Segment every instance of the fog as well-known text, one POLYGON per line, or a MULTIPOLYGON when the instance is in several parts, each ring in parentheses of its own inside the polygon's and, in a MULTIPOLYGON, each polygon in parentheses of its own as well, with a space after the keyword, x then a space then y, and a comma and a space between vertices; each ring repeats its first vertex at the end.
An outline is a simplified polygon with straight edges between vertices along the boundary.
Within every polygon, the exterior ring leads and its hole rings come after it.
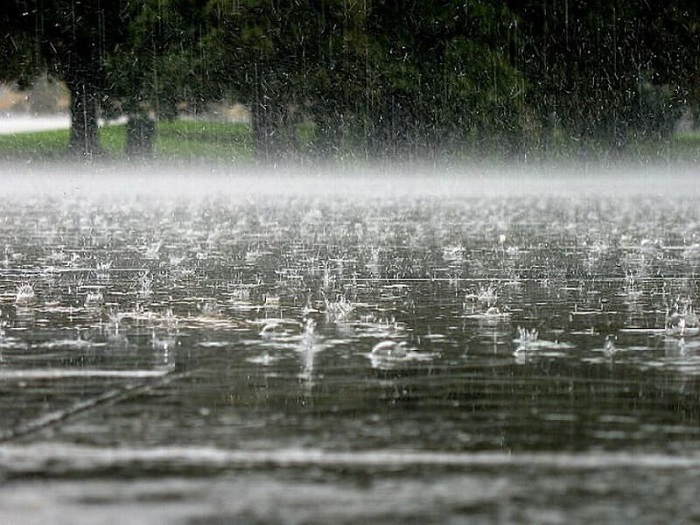
POLYGON ((351 196, 358 199, 363 198, 393 200, 400 197, 441 197, 555 195, 563 196, 597 195, 622 198, 637 195, 673 195, 684 198, 697 193, 696 169, 692 165, 632 164, 613 165, 601 163, 531 165, 499 163, 493 165, 440 163, 314 164, 287 167, 236 163, 227 166, 220 162, 158 163, 118 163, 106 161, 96 161, 89 163, 59 162, 14 163, 10 162, 0 163, 0 174, 6 196, 54 195, 123 197, 146 196, 154 199, 201 198, 216 196, 234 199, 250 196, 313 197, 351 196))

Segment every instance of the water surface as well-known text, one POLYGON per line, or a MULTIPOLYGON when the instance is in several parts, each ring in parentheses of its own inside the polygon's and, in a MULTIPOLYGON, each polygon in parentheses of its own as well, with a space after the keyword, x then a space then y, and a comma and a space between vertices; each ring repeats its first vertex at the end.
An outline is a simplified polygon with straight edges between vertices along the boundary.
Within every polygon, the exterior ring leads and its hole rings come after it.
POLYGON ((698 487, 700 338, 695 306, 700 248, 700 222, 692 176, 673 170, 537 170, 524 174, 488 170, 428 169, 404 175, 375 171, 295 173, 203 167, 172 167, 167 174, 141 168, 14 167, 4 171, 9 190, 0 203, 0 302, 2 329, 0 340, 0 468, 5 480, 0 509, 18 522, 40 522, 56 508, 77 523, 129 511, 134 521, 323 523, 329 521, 479 523, 691 520, 700 512, 692 492, 698 487))

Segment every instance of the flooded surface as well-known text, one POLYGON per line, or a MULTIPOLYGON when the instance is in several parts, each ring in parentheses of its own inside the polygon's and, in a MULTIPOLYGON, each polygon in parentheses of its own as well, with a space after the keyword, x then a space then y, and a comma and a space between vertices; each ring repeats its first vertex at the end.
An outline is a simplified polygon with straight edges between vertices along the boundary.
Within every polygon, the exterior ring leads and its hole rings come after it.
POLYGON ((0 513, 16 522, 40 523, 59 511, 70 523, 120 522, 127 511, 131 522, 237 523, 407 523, 585 523, 603 520, 648 523, 700 519, 697 491, 700 460, 700 322, 695 312, 700 264, 700 217, 693 183, 671 171, 615 179, 609 176, 534 174, 523 182, 475 175, 441 177, 281 176, 247 177, 237 173, 177 172, 168 183, 144 171, 117 177, 115 171, 35 173, 18 168, 4 175, 14 188, 0 200, 0 299, 2 330, 0 341, 0 472, 4 478, 0 513))

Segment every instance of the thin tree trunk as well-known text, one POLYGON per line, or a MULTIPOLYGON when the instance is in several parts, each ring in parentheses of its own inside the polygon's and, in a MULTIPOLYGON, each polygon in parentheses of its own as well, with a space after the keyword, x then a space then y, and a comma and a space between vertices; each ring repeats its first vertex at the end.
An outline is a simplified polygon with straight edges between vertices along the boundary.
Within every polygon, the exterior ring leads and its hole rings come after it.
POLYGON ((140 114, 130 115, 127 125, 126 151, 128 158, 152 158, 154 154, 155 122, 146 115, 140 114))
POLYGON ((70 93, 70 104, 71 124, 69 146, 70 151, 83 156, 91 156, 101 153, 98 132, 98 98, 96 90, 89 82, 82 79, 67 82, 70 93))

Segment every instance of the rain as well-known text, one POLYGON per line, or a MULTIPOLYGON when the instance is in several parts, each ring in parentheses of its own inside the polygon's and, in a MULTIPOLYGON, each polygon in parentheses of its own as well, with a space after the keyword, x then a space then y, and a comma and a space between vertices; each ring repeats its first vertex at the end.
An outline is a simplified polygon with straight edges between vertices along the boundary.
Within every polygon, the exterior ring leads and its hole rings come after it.
POLYGON ((14 523, 122 521, 137 523, 357 523, 493 523, 686 522, 697 518, 700 380, 700 212, 698 208, 695 59, 698 8, 672 1, 658 13, 649 5, 586 6, 578 2, 330 2, 165 1, 96 3, 56 0, 49 2, 12 2, 1 18, 3 58, 0 62, 0 375, 0 520, 14 523))

